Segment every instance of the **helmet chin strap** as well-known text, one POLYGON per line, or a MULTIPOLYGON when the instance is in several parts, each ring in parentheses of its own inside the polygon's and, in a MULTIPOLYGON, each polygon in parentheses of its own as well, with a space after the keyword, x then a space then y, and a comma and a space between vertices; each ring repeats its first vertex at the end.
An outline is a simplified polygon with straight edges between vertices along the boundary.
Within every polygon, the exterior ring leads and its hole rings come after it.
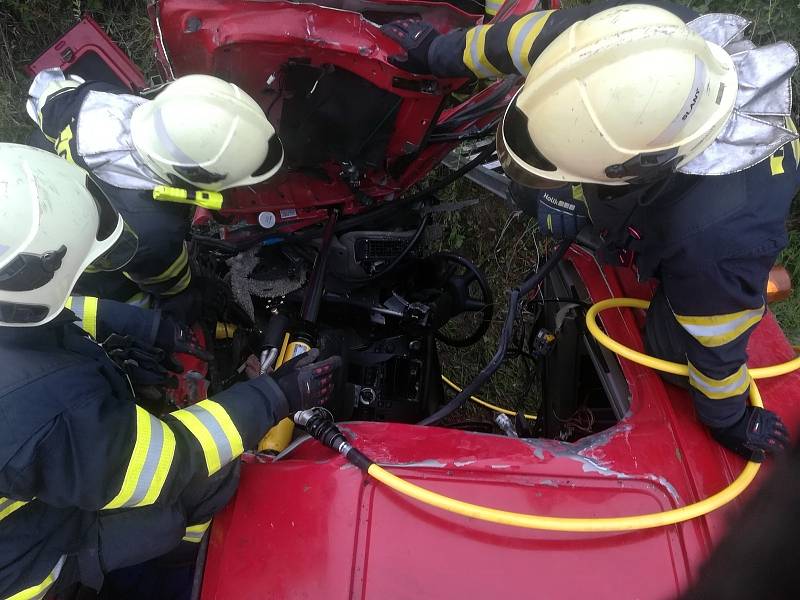
POLYGON ((799 137, 788 125, 792 99, 791 76, 798 64, 798 52, 786 41, 759 47, 744 38, 743 32, 751 22, 734 14, 704 14, 687 26, 708 41, 725 49, 733 60, 739 83, 733 113, 711 145, 676 171, 697 175, 725 175, 746 169, 764 160, 782 146, 799 137))

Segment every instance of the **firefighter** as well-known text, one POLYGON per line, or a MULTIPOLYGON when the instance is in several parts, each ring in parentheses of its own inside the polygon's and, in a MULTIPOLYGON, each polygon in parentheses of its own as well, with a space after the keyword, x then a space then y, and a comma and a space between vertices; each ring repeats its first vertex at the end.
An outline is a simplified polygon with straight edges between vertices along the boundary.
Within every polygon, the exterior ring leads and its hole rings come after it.
POLYGON ((785 219, 800 184, 798 132, 791 118, 791 75, 797 65, 797 52, 784 41, 759 48, 742 36, 749 22, 735 15, 711 14, 699 17, 687 8, 664 2, 613 2, 557 11, 542 11, 442 35, 420 20, 386 25, 384 30, 408 50, 396 63, 416 72, 430 72, 443 77, 494 77, 504 73, 528 76, 509 106, 497 132, 498 155, 506 173, 519 184, 513 192, 537 200, 540 226, 556 237, 573 237, 589 218, 602 241, 604 258, 617 265, 627 265, 633 255, 640 279, 658 278, 660 284, 648 312, 645 335, 646 348, 651 354, 688 364, 690 388, 698 417, 721 444, 749 459, 758 460, 786 445, 787 431, 775 413, 747 405, 750 380, 746 364, 748 339, 765 312, 764 292, 770 268, 787 241, 785 219))
MULTIPOLYGON (((295 359, 268 376, 264 375, 236 385, 193 406, 157 418, 136 405, 126 377, 86 332, 102 337, 104 306, 84 297, 68 300, 71 288, 88 265, 107 271, 123 267, 136 251, 135 239, 125 229, 122 219, 97 186, 86 186, 86 172, 42 150, 13 144, 0 144, 0 421, 0 598, 33 599, 78 582, 100 590, 105 573, 145 561, 200 540, 213 514, 230 498, 237 482, 237 456, 255 445, 271 426, 294 411, 328 401, 339 358, 314 363, 316 351, 295 359)), ((136 307, 119 304, 114 326, 132 334, 160 336, 161 322, 145 311, 136 316, 136 307)))
MULTIPOLYGON (((68 78, 57 68, 40 72, 30 86, 27 110, 45 137, 44 146, 93 174, 95 180, 139 238, 139 250, 124 273, 137 286, 125 285, 122 279, 87 275, 82 281, 82 288, 101 297, 125 300, 138 288, 160 298, 172 298, 188 289, 192 278, 186 241, 189 230, 190 206, 153 199, 154 187, 166 185, 183 189, 219 192, 237 186, 255 185, 273 176, 283 161, 282 145, 259 105, 239 87, 209 75, 184 76, 169 84, 151 101, 108 83, 68 78)), ((197 300, 184 294, 181 301, 197 300)))

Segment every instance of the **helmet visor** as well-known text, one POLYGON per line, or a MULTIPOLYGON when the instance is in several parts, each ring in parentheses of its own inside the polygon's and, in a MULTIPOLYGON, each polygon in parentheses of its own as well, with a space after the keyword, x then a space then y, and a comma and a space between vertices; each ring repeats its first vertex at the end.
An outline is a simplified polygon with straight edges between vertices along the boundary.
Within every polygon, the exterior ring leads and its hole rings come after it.
POLYGON ((125 223, 97 182, 92 177, 87 176, 86 187, 91 193, 98 211, 99 220, 96 238, 99 243, 107 240, 118 232, 120 223, 122 223, 122 230, 113 246, 93 261, 88 270, 93 271, 114 271, 123 268, 134 256, 138 248, 138 238, 134 231, 125 223))
POLYGON ((513 180, 527 187, 542 189, 550 189, 562 187, 565 182, 559 179, 551 179, 544 175, 548 172, 557 173, 557 168, 544 157, 535 145, 529 134, 527 116, 517 107, 517 100, 519 93, 518 91, 506 111, 498 130, 496 138, 498 158, 506 174, 513 180))
POLYGON ((122 232, 117 240, 112 247, 92 262, 88 271, 115 271, 121 269, 130 262, 136 253, 138 248, 138 238, 134 231, 126 224, 123 222, 122 232))

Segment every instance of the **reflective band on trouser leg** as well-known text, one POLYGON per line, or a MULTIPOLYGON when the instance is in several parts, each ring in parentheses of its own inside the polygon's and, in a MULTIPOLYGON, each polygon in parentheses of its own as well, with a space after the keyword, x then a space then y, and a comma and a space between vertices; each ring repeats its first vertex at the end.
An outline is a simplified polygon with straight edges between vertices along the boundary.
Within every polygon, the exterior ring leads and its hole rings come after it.
POLYGON ((174 295, 186 289, 191 281, 191 271, 188 259, 188 250, 185 242, 178 257, 161 273, 155 276, 146 278, 138 278, 131 274, 126 272, 125 275, 139 286, 156 295, 174 295))
POLYGON ((243 453, 243 443, 238 430, 225 409, 216 402, 207 399, 189 407, 170 414, 181 422, 197 440, 200 444, 204 454, 209 476, 211 475, 243 453))
POLYGON ((181 539, 185 541, 193 543, 200 543, 205 533, 211 524, 211 520, 204 523, 187 527, 185 536, 181 539))
POLYGON ((507 39, 507 49, 518 72, 522 75, 527 75, 531 68, 530 57, 529 58, 531 47, 541 31, 549 17, 554 11, 538 11, 529 14, 521 18, 512 26, 507 39))
POLYGON ((702 373, 689 362, 688 367, 689 378, 691 386, 710 399, 722 400, 742 395, 747 391, 750 383, 750 376, 746 365, 742 365, 736 372, 725 378, 718 380, 709 377, 702 373))
POLYGON ((485 13, 492 16, 496 15, 499 11, 503 4, 504 0, 486 0, 485 7, 485 13))
POLYGON ((758 308, 745 310, 734 313, 710 316, 687 316, 675 314, 676 319, 684 329, 705 347, 716 347, 724 345, 736 339, 760 321, 765 311, 764 304, 758 308))
POLYGON ((463 55, 463 63, 479 78, 487 78, 501 75, 501 72, 491 64, 485 54, 485 37, 492 25, 481 25, 468 30, 465 41, 465 47, 463 55))
POLYGON ((53 569, 42 582, 34 586, 25 589, 7 598, 6 600, 42 600, 57 579, 66 560, 66 556, 62 556, 53 569))
POLYGON ((77 324, 94 339, 96 339, 97 333, 97 328, 98 298, 94 297, 76 296, 72 296, 67 301, 65 308, 69 309, 77 316, 79 320, 77 324))
POLYGON ((176 445, 174 433, 165 423, 136 405, 136 440, 120 491, 103 509, 111 509, 129 507, 146 506, 155 503, 161 492, 172 464, 176 445))
POLYGON ((0 497, 0 522, 4 519, 20 508, 24 506, 29 503, 27 501, 23 501, 15 500, 10 498, 0 497))

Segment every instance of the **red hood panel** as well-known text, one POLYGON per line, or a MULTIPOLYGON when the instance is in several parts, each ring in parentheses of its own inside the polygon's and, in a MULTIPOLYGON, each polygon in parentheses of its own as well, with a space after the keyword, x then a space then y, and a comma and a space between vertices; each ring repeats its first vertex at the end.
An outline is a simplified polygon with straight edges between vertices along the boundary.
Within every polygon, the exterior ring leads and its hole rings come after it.
MULTIPOLYGON (((559 598, 603 597, 648 598, 672 596, 689 575, 684 536, 694 536, 693 528, 675 527, 621 534, 573 534, 522 530, 487 524, 445 513, 405 498, 371 481, 366 483, 360 472, 335 458, 325 462, 287 461, 272 465, 245 465, 240 490, 232 506, 215 522, 202 599, 310 598, 353 599, 512 597, 541 585, 543 576, 549 590, 559 589, 559 598)), ((410 481, 450 496, 509 510, 561 516, 609 516, 661 511, 675 506, 670 489, 656 481, 600 474, 578 459, 549 456, 541 463, 530 449, 527 468, 513 462, 516 456, 498 456, 492 469, 482 460, 455 468, 449 462, 391 469, 410 481)))

